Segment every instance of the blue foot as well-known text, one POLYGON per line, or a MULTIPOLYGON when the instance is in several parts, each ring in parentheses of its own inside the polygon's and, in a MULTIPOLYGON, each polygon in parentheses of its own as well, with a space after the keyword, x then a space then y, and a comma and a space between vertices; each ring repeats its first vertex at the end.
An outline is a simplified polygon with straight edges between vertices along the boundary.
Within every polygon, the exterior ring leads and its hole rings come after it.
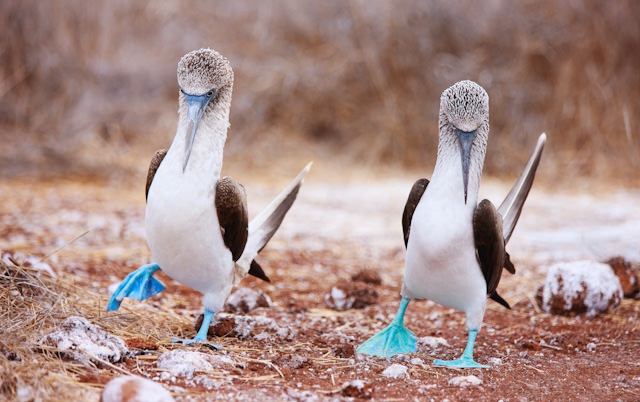
POLYGON ((475 341, 477 334, 478 330, 469 330, 468 341, 464 351, 461 357, 457 359, 448 361, 437 359, 434 361, 434 365, 439 366, 451 368, 492 368, 489 366, 480 364, 474 361, 473 356, 473 352, 475 341))
POLYGON ((417 348, 417 340, 415 335, 403 325, 404 314, 410 299, 403 298, 396 316, 391 324, 386 328, 368 340, 356 349, 356 353, 385 357, 390 357, 399 354, 403 354, 414 353, 417 348))
POLYGON ((391 357, 400 354, 414 353, 417 348, 417 342, 416 337, 412 332, 402 325, 397 325, 392 323, 383 330, 369 339, 357 348, 356 353, 385 357, 391 357))
POLYGON ((154 273, 161 269, 157 264, 149 264, 139 268, 130 274, 122 281, 109 300, 107 307, 107 311, 113 311, 118 309, 125 296, 135 300, 143 300, 148 298, 163 291, 165 287, 162 283, 153 277, 154 273))
POLYGON ((459 359, 451 360, 447 361, 438 359, 434 360, 434 365, 437 366, 452 368, 492 368, 489 366, 477 363, 473 359, 469 359, 464 357, 460 357, 459 359))
POLYGON ((185 345, 190 345, 198 343, 198 344, 202 344, 213 349, 218 350, 222 348, 218 345, 212 344, 207 342, 207 335, 210 325, 215 313, 212 311, 205 309, 203 321, 199 330, 195 337, 192 339, 181 340, 176 338, 173 339, 173 342, 179 342, 185 345))

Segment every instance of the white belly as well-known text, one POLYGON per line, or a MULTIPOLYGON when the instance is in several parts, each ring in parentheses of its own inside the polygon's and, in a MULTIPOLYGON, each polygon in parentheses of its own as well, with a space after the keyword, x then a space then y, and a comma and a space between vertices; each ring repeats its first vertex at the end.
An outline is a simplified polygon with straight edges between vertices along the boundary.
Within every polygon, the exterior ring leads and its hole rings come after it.
POLYGON ((476 258, 472 224, 473 209, 462 202, 452 202, 450 197, 436 195, 428 188, 414 213, 407 250, 404 279, 404 295, 413 298, 424 298, 467 313, 468 326, 479 328, 483 318, 486 301, 486 283, 476 258))
POLYGON ((166 274, 186 285, 205 294, 205 307, 220 309, 231 288, 234 264, 230 251, 225 245, 220 230, 214 203, 216 178, 209 172, 199 174, 197 169, 187 169, 186 174, 180 169, 171 169, 168 154, 157 172, 149 193, 145 219, 147 240, 154 260, 166 274))

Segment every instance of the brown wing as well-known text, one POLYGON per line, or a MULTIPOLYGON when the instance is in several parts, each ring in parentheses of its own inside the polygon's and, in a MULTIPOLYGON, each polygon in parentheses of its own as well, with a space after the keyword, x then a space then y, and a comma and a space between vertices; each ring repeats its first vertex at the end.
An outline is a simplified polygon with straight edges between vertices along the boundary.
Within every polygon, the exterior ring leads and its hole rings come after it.
POLYGON ((481 201, 475 210, 473 218, 474 238, 479 263, 487 285, 487 293, 489 297, 506 307, 510 308, 509 304, 497 293, 497 289, 501 276, 503 268, 507 265, 514 269, 505 251, 505 241, 502 232, 502 218, 492 203, 486 199, 481 201))
POLYGON ((248 237, 248 211, 247 207, 246 194, 243 186, 230 177, 226 176, 218 181, 216 188, 215 202, 215 206, 221 230, 225 244, 230 250, 235 262, 242 256, 248 237))
POLYGON ((152 183, 156 172, 164 158, 167 152, 167 149, 157 150, 152 158, 149 166, 146 185, 145 194, 145 198, 147 200, 150 187, 152 183))
POLYGON ((421 178, 416 181, 413 185, 406 203, 404 209, 402 217, 402 222, 404 237, 405 246, 406 248, 408 243, 410 232, 410 228, 413 215, 416 208, 421 198, 429 183, 429 180, 425 178, 421 178))

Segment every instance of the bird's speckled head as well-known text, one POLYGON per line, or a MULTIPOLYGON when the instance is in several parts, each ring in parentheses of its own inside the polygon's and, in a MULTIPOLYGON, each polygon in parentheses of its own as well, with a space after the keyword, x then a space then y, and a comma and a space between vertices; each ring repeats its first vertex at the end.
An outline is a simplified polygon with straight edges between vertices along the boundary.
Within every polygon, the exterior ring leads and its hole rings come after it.
POLYGON ((488 135, 489 113, 489 97, 486 91, 479 85, 472 81, 465 80, 456 83, 447 89, 442 93, 440 107, 440 120, 439 125, 441 131, 451 125, 460 130, 468 132, 478 129, 479 133, 485 129, 488 135))
POLYGON ((202 95, 213 89, 219 91, 223 88, 232 87, 234 78, 233 71, 229 62, 224 56, 212 49, 200 49, 188 53, 182 57, 178 64, 177 73, 177 77, 180 88, 187 94, 196 95, 202 95))
POLYGON ((202 156, 203 150, 216 149, 222 151, 229 125, 229 117, 233 86, 233 71, 228 60, 219 53, 211 49, 200 49, 188 53, 178 62, 177 77, 180 88, 179 101, 179 111, 180 121, 174 144, 179 144, 184 149, 183 172, 187 169, 192 152, 195 148, 196 160, 207 160, 207 156, 202 156), (206 145, 193 145, 197 143, 206 145))
POLYGON ((438 149, 438 161, 450 160, 459 157, 461 162, 463 191, 465 205, 468 200, 469 189, 471 191, 474 205, 485 156, 489 132, 489 98, 487 93, 480 85, 468 80, 458 82, 445 90, 441 97, 439 124, 440 131, 438 149))

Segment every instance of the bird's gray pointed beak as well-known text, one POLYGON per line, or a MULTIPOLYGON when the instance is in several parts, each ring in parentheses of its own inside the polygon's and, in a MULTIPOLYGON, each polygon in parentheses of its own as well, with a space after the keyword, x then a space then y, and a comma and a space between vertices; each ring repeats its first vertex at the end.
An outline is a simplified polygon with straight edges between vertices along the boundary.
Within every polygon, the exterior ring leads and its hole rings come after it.
POLYGON ((465 205, 467 202, 468 180, 469 174, 471 154, 472 145, 476 135, 477 130, 472 131, 468 132, 463 131, 456 128, 455 131, 460 146, 462 167, 463 178, 463 182, 465 205))
POLYGON ((183 166, 183 172, 184 172, 188 163, 191 154, 194 141, 200 121, 209 102, 212 98, 212 91, 203 95, 191 95, 183 92, 187 107, 187 118, 188 124, 185 151, 185 156, 183 166))

